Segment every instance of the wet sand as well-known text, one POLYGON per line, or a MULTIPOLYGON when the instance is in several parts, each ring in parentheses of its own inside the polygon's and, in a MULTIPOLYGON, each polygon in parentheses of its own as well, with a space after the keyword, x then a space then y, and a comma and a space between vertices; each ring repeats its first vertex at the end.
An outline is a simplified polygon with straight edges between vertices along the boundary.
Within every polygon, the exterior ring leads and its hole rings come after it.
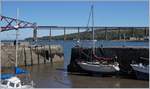
POLYGON ((28 70, 30 70, 32 79, 36 85, 34 86, 37 88, 148 88, 149 86, 149 81, 140 80, 125 78, 121 78, 113 76, 108 77, 92 76, 85 75, 71 74, 67 73, 67 70, 63 68, 64 64, 62 63, 55 63, 53 64, 48 64, 34 65, 31 67, 27 67, 28 70))

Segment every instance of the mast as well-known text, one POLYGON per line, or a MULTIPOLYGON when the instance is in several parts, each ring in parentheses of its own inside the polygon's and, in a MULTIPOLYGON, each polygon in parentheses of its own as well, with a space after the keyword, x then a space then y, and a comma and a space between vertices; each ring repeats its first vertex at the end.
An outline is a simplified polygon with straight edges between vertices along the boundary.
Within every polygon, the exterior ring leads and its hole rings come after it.
MULTIPOLYGON (((18 20, 16 23, 16 28, 15 26, 16 30, 16 58, 15 67, 19 66, 18 65, 18 20)), ((17 8, 17 20, 19 16, 19 8, 17 8)))
POLYGON ((92 33, 93 35, 92 36, 93 40, 92 38, 93 42, 93 47, 92 50, 94 55, 95 53, 95 41, 94 34, 95 36, 94 29, 94 5, 93 3, 91 7, 92 11, 92 33))

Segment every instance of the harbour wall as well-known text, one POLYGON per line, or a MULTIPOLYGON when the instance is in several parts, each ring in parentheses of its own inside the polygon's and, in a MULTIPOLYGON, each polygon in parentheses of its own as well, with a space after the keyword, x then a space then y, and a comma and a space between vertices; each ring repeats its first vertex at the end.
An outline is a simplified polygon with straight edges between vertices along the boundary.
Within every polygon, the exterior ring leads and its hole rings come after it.
MULTIPOLYGON (((62 47, 59 45, 47 45, 45 46, 32 47, 28 46, 19 46, 18 49, 18 58, 17 56, 18 60, 18 66, 31 66, 35 64, 43 64, 57 62, 63 61, 64 57, 63 59, 63 47, 62 47)), ((15 66, 16 53, 15 49, 16 50, 15 46, 9 45, 3 45, 1 48, 1 66, 4 67, 8 67, 15 66)))
MULTIPOLYGON (((130 65, 130 64, 134 62, 135 63, 147 63, 148 65, 149 61, 147 60, 142 60, 141 57, 148 58, 149 58, 149 48, 133 47, 112 47, 114 48, 110 47, 111 48, 107 47, 108 48, 97 48, 96 47, 95 52, 97 56, 110 57, 114 58, 116 56, 119 63, 120 70, 120 74, 125 75, 123 74, 127 75, 125 74, 132 74, 130 75, 134 74, 134 73, 130 65)), ((85 70, 81 69, 81 68, 77 63, 77 62, 83 60, 81 61, 86 60, 91 60, 86 56, 89 55, 90 57, 91 53, 91 50, 93 49, 89 48, 82 48, 82 52, 81 53, 81 48, 75 47, 76 48, 72 48, 70 64, 67 66, 68 72, 85 72, 85 70), (84 53, 84 54, 82 53, 83 51, 84 53)))

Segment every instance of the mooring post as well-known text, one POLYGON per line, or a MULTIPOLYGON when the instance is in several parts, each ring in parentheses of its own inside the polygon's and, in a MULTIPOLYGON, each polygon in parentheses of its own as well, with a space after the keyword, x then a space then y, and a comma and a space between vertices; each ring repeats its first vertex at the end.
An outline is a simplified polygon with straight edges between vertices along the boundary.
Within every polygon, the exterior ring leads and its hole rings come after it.
POLYGON ((46 64, 46 53, 45 44, 44 47, 44 64, 46 64))
MULTIPOLYGON (((52 62, 51 51, 51 45, 49 43, 49 57, 50 55, 49 59, 52 64, 53 60, 52 62)), ((49 41, 51 44, 51 29, 50 27, 49 37, 49 41)))
POLYGON ((32 48, 30 46, 30 50, 31 58, 31 67, 33 65, 33 61, 32 54, 32 48))
MULTIPOLYGON (((42 44, 40 47, 40 53, 43 58, 43 53, 42 44)), ((43 59, 42 62, 40 59, 40 63, 43 63, 43 59)))
POLYGON ((39 63, 39 50, 37 46, 36 51, 37 49, 38 61, 38 65, 39 63))
POLYGON ((24 47, 24 57, 25 61, 24 59, 25 66, 27 66, 27 62, 26 59, 27 61, 26 56, 25 45, 24 47))

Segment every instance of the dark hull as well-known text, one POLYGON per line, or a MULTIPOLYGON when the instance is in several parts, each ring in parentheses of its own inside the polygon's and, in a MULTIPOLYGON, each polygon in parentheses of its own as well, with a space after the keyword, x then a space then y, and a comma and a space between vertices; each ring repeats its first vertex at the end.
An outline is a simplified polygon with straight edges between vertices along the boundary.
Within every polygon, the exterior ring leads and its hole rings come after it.
POLYGON ((135 71, 137 79, 144 80, 149 80, 149 73, 145 73, 137 71, 135 71))

